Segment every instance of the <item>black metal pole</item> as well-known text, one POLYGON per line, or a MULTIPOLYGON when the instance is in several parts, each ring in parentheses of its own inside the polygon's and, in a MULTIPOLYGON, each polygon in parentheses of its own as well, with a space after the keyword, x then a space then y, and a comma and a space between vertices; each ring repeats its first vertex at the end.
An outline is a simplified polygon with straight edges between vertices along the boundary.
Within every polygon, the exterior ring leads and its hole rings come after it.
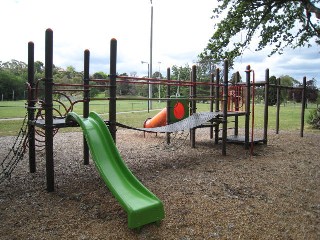
MULTIPOLYGON (((239 90, 237 85, 240 81, 240 74, 237 70, 236 74, 235 83, 235 111, 239 111, 239 104, 240 90, 239 90)), ((239 123, 239 119, 238 115, 235 115, 235 119, 234 134, 236 136, 238 136, 239 123)))
MULTIPOLYGON (((153 9, 152 0, 151 2, 151 20, 150 37, 150 51, 149 74, 149 78, 152 78, 153 72, 152 66, 153 66, 152 62, 153 62, 152 56, 153 44, 153 9)), ((148 89, 148 95, 149 99, 153 98, 152 97, 152 88, 153 88, 152 84, 149 84, 148 89)), ((149 100, 149 109, 152 109, 152 101, 153 100, 149 100)))
MULTIPOLYGON (((219 105, 220 103, 220 86, 219 88, 220 80, 220 70, 218 67, 216 70, 216 78, 215 95, 215 111, 218 112, 220 111, 219 105)), ((220 122, 217 122, 215 128, 215 144, 218 144, 219 140, 219 128, 220 122)))
POLYGON ((251 90, 251 86, 250 79, 251 69, 249 64, 246 68, 246 90, 247 90, 245 106, 245 149, 249 149, 250 143, 249 145, 250 125, 250 108, 251 90))
MULTIPOLYGON (((213 101, 214 91, 214 85, 213 87, 214 79, 215 77, 213 73, 211 73, 210 84, 211 82, 210 89, 210 99, 211 97, 210 104, 210 112, 213 112, 213 105, 214 99, 213 101)), ((213 139, 213 123, 214 123, 213 119, 211 120, 210 121, 210 139, 213 139)))
MULTIPOLYGON (((196 98, 197 95, 196 90, 196 65, 193 65, 192 68, 192 75, 191 80, 193 84, 191 88, 191 99, 194 98, 196 98)), ((195 148, 195 136, 196 128, 192 128, 190 131, 190 135, 191 145, 192 148, 195 148)), ((191 102, 191 108, 192 114, 196 113, 196 102, 197 101, 193 100, 191 102)))
POLYGON ((224 61, 224 75, 223 94, 223 119, 222 126, 223 124, 222 131, 222 155, 225 156, 226 156, 226 152, 227 134, 227 121, 228 101, 228 61, 226 58, 224 61))
POLYGON ((34 85, 35 87, 34 80, 34 43, 29 41, 28 46, 28 82, 30 89, 28 92, 28 130, 29 152, 29 169, 31 173, 32 173, 36 172, 35 147, 35 126, 31 123, 34 121, 35 115, 35 92, 34 85))
MULTIPOLYGON (((167 86, 167 120, 166 118, 167 124, 170 124, 170 99, 169 101, 170 97, 171 93, 170 94, 171 89, 170 88, 170 84, 165 85, 167 86)), ((167 144, 170 144, 171 140, 170 142, 170 134, 168 131, 166 134, 166 138, 167 144)), ((167 68, 167 79, 169 82, 171 77, 170 74, 170 68, 167 68)))
POLYGON ((115 143, 116 143, 116 77, 117 51, 117 41, 114 37, 112 40, 111 38, 110 51, 110 88, 109 113, 109 129, 115 143))
POLYGON ((267 144, 268 138, 268 112, 269 90, 269 69, 266 69, 265 74, 265 85, 264 108, 264 134, 263 141, 266 145, 267 144))
POLYGON ((281 85, 280 87, 281 81, 280 83, 280 78, 278 78, 276 84, 277 85, 276 92, 277 100, 276 107, 277 105, 276 114, 276 134, 280 133, 279 132, 280 118, 280 92, 281 88, 280 90, 281 85))
MULTIPOLYGON (((83 116, 84 118, 88 118, 89 114, 90 93, 89 82, 89 76, 90 56, 90 52, 87 48, 84 52, 84 75, 83 79, 84 85, 84 94, 83 99, 84 97, 83 112, 83 116)), ((88 165, 89 163, 89 150, 88 145, 86 141, 84 134, 83 137, 83 155, 84 165, 88 165)))
POLYGON ((302 97, 302 101, 301 105, 302 103, 301 114, 301 122, 300 133, 300 137, 303 137, 304 133, 304 118, 305 114, 306 100, 306 77, 303 77, 303 82, 302 97))
POLYGON ((53 148, 53 91, 53 31, 47 28, 45 36, 45 138, 46 160, 46 167, 47 187, 47 191, 50 192, 54 191, 54 171, 53 148))

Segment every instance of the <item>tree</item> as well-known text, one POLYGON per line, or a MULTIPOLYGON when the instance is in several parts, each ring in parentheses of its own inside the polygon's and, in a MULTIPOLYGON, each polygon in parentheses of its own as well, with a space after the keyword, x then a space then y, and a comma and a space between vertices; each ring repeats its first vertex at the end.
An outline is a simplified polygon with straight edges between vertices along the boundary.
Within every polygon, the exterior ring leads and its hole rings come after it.
MULTIPOLYGON (((171 70, 171 74, 170 76, 172 80, 179 80, 183 82, 184 81, 190 81, 191 71, 191 69, 187 63, 184 67, 181 66, 179 67, 175 65, 172 66, 171 70)), ((180 93, 180 95, 184 96, 188 96, 189 94, 189 88, 184 87, 180 88, 174 86, 170 88, 172 95, 174 95, 180 93)))
MULTIPOLYGON (((316 103, 318 100, 318 95, 319 91, 316 85, 316 81, 315 79, 311 79, 311 80, 306 81, 306 98, 308 102, 311 102, 316 103)), ((301 102, 302 100, 302 93, 301 89, 295 88, 289 90, 289 96, 292 97, 293 100, 297 102, 301 102)), ((303 84, 299 83, 298 87, 302 87, 302 85, 303 84)))
POLYGON ((12 100, 23 99, 25 96, 25 84, 27 80, 27 64, 21 61, 16 60, 12 60, 7 62, 1 62, 0 60, 0 88, 1 98, 8 100, 12 100))
MULTIPOLYGON (((277 102, 277 91, 275 87, 270 87, 269 90, 269 92, 268 105, 271 106, 275 105, 277 102)), ((272 85, 276 85, 277 83, 277 78, 275 76, 271 76, 269 79, 269 83, 272 85)))
MULTIPOLYGON (((120 95, 127 95, 129 94, 130 84, 129 80, 126 79, 124 80, 119 84, 117 84, 117 93, 120 95)), ((128 74, 127 73, 123 73, 118 76, 123 76, 128 77, 128 74)))
POLYGON ((214 9, 212 18, 220 21, 214 25, 216 29, 207 46, 204 52, 200 54, 200 58, 204 59, 209 57, 214 60, 219 62, 225 59, 229 59, 231 65, 236 57, 241 56, 243 52, 255 38, 259 40, 256 51, 261 50, 267 46, 273 46, 270 55, 277 52, 281 54, 287 46, 293 48, 305 46, 310 47, 313 39, 316 44, 320 44, 320 24, 318 20, 320 17, 320 9, 317 5, 320 0, 221 0, 217 0, 219 5, 214 9))
POLYGON ((22 78, 9 71, 4 70, 0 69, 0 90, 1 98, 5 99, 6 100, 19 100, 24 98, 25 82, 22 78))
POLYGON ((316 85, 316 81, 313 77, 313 79, 307 81, 306 84, 306 99, 311 102, 316 103, 318 98, 318 92, 319 92, 317 87, 316 85))

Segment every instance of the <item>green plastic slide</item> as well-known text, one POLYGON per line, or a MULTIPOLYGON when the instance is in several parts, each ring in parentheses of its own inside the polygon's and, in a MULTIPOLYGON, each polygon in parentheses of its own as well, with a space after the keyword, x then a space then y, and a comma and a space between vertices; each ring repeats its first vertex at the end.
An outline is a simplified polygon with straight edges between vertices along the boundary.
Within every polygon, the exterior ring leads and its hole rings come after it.
POLYGON ((72 112, 67 115, 66 121, 76 121, 81 127, 83 131, 91 153, 92 158, 104 182, 128 214, 128 228, 138 228, 144 225, 154 222, 159 223, 164 217, 164 210, 162 202, 137 179, 128 168, 122 159, 106 125, 99 115, 94 112, 90 113, 88 118, 82 118, 77 114, 72 112))

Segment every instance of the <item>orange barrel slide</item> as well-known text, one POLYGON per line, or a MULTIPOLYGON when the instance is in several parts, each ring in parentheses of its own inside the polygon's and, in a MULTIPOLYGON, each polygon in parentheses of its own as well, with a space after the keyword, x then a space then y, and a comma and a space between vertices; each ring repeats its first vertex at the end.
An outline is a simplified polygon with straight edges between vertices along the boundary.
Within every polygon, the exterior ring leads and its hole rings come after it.
MULTIPOLYGON (((172 104, 170 115, 170 123, 173 123, 181 120, 188 116, 188 111, 186 110, 187 108, 182 102, 178 101, 170 103, 172 104)), ((156 115, 152 118, 148 118, 144 123, 144 128, 152 128, 159 127, 167 125, 167 108, 164 108, 156 115)))
POLYGON ((152 128, 164 126, 168 123, 166 121, 167 113, 167 108, 164 108, 157 114, 152 118, 147 119, 144 124, 144 128, 152 128))

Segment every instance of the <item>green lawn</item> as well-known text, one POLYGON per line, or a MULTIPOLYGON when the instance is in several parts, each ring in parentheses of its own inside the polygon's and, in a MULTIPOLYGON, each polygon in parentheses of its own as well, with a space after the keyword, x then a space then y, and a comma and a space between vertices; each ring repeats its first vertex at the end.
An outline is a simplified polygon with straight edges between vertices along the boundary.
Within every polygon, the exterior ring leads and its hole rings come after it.
MULTIPOLYGON (((130 126, 138 127, 142 127, 144 121, 149 117, 153 117, 158 111, 166 106, 165 102, 152 101, 152 109, 148 114, 147 110, 147 101, 141 100, 126 100, 117 102, 117 121, 130 126)), ((16 135, 21 127, 23 121, 22 118, 26 115, 25 101, 2 101, 0 104, 0 121, 1 126, 0 129, 0 136, 12 135, 16 135), (21 118, 16 120, 10 118, 21 118)), ((300 124, 301 104, 288 104, 285 106, 281 106, 280 111, 280 130, 300 130, 300 124)), ((99 114, 101 114, 103 118, 107 119, 108 117, 109 106, 107 101, 99 100, 101 101, 92 101, 90 104, 90 111, 95 111, 99 114)), ((264 104, 255 104, 255 128, 263 128, 263 120, 264 104)), ((276 107, 272 105, 269 109, 269 129, 275 129, 276 125, 276 107)), ((197 103, 197 112, 209 111, 209 104, 197 103)), ((80 103, 75 105, 73 110, 79 114, 82 114, 82 103, 80 103)), ((309 107, 305 113, 305 118, 306 120, 310 110, 315 108, 315 105, 309 105, 309 107)), ((239 127, 244 128, 244 117, 239 117, 239 127)), ((77 128, 76 128, 62 130, 65 131, 81 131, 77 128)), ((307 131, 311 130, 309 125, 305 123, 305 130, 307 131)), ((56 108, 61 110, 64 107, 55 104, 56 108)))

